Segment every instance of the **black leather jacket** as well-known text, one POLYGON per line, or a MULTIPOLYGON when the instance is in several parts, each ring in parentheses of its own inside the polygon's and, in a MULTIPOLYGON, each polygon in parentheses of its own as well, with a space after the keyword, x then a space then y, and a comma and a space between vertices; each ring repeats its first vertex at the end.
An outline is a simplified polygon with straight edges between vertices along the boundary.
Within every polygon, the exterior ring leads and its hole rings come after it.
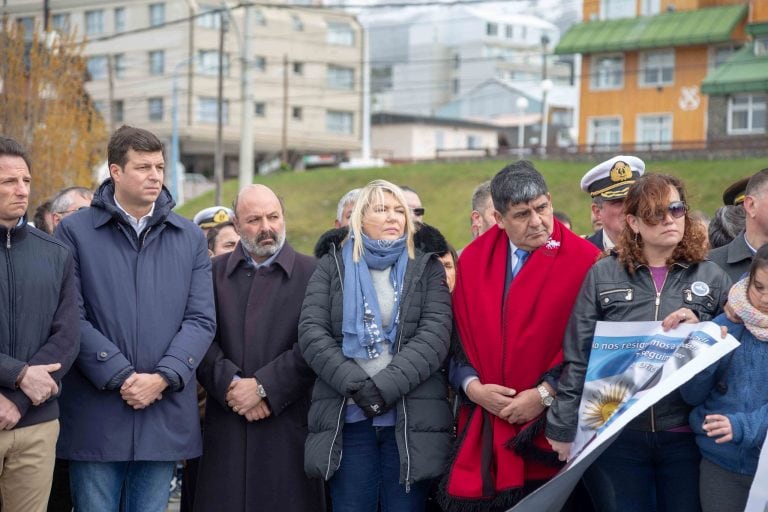
MULTIPOLYGON (((564 366, 558 386, 556 400, 548 412, 546 432, 547 437, 564 442, 572 442, 576 433, 579 406, 596 323, 598 321, 659 321, 682 306, 695 312, 700 321, 709 321, 722 311, 732 281, 719 266, 709 260, 698 263, 674 263, 658 296, 649 268, 639 265, 631 275, 614 253, 596 263, 589 271, 583 283, 567 327, 564 340, 564 366), (710 288, 708 293, 699 296, 691 290, 695 282, 703 282, 710 288)), ((687 425, 689 409, 676 390, 650 408, 630 423, 627 428, 646 431, 661 431, 687 425)))

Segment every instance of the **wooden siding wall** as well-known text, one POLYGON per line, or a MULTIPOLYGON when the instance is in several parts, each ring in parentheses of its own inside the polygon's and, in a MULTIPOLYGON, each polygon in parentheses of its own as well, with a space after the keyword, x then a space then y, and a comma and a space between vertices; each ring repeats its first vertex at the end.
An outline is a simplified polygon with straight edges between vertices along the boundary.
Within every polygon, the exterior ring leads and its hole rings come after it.
POLYGON ((639 85, 639 52, 625 52, 623 89, 613 90, 592 90, 590 86, 590 68, 594 56, 584 55, 581 83, 581 108, 579 138, 579 144, 587 144, 589 118, 594 117, 621 117, 621 143, 637 142, 637 115, 672 114, 673 141, 702 141, 706 139, 706 130, 707 96, 698 91, 699 105, 694 111, 684 111, 679 105, 683 87, 699 87, 708 70, 708 48, 701 47, 677 48, 675 52, 675 64, 674 83, 660 87, 648 87, 639 85))

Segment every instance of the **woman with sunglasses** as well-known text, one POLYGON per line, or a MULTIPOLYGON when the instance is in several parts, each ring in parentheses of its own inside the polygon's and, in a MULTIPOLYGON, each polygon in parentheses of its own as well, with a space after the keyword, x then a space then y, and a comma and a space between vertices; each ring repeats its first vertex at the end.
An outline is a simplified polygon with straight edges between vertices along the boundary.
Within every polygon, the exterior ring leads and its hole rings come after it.
MULTIPOLYGON (((548 413, 547 437, 562 461, 567 457, 577 429, 578 414, 585 374, 597 321, 661 321, 664 329, 669 330, 681 323, 694 323, 710 320, 720 313, 731 283, 726 274, 715 264, 705 260, 707 249, 703 227, 689 218, 683 183, 675 177, 657 174, 648 174, 639 178, 629 190, 624 205, 626 224, 613 252, 595 264, 585 278, 566 332, 564 342, 564 365, 555 401, 548 413)), ((584 482, 598 511, 642 512, 653 511, 696 512, 700 510, 698 483, 700 454, 688 423, 689 408, 676 390, 632 421, 585 473, 584 482)))

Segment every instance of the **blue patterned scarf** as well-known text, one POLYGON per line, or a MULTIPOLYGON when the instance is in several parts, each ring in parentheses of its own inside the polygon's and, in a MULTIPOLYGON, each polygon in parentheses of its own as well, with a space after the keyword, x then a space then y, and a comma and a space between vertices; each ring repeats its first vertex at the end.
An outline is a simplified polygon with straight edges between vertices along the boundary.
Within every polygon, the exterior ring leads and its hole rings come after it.
POLYGON ((361 359, 372 359, 380 356, 383 342, 390 342, 394 347, 399 321, 399 306, 408 258, 405 237, 394 240, 374 240, 362 234, 363 249, 363 258, 357 264, 353 260, 353 236, 343 245, 342 254, 345 267, 343 286, 343 316, 342 327, 343 337, 342 348, 345 357, 361 359), (375 289, 373 285, 369 269, 383 270, 391 266, 390 278, 395 294, 392 319, 385 331, 382 325, 381 314, 375 289))

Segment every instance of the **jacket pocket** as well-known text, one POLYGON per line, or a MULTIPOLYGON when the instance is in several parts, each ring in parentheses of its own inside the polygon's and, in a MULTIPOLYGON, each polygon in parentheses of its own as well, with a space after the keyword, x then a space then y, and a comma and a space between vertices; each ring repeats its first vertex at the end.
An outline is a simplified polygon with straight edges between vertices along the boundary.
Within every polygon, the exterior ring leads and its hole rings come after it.
POLYGON ((598 300, 603 311, 603 319, 610 321, 620 321, 626 318, 628 310, 633 306, 635 299, 635 292, 633 288, 625 286, 613 286, 603 288, 598 290, 598 300))
POLYGON ((685 287, 682 291, 683 306, 692 310, 697 316, 700 321, 709 321, 715 317, 719 309, 717 302, 711 294, 708 294, 700 296, 695 294, 690 287, 685 287))

